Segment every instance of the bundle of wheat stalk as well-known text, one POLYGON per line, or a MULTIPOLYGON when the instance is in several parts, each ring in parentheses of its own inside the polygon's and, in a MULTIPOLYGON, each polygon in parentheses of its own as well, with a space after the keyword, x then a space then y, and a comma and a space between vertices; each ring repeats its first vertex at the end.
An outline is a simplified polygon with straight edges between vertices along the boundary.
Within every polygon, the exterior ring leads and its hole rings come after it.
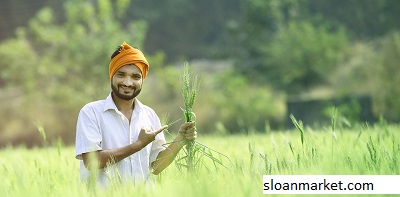
MULTIPOLYGON (((178 169, 182 170, 183 168, 187 169, 188 174, 197 171, 202 163, 202 159, 205 155, 205 157, 211 159, 211 160, 216 170, 218 164, 226 168, 227 168, 222 162, 222 158, 230 162, 229 158, 225 155, 202 144, 197 141, 193 140, 185 140, 186 146, 184 150, 184 155, 177 156, 176 162, 178 169)), ((183 66, 183 72, 181 78, 181 90, 184 102, 184 108, 182 108, 184 118, 185 122, 196 122, 196 116, 193 110, 194 103, 197 95, 198 95, 198 91, 200 80, 197 74, 192 80, 189 71, 189 66, 186 61, 183 66)), ((196 124, 195 127, 196 130, 196 124)))

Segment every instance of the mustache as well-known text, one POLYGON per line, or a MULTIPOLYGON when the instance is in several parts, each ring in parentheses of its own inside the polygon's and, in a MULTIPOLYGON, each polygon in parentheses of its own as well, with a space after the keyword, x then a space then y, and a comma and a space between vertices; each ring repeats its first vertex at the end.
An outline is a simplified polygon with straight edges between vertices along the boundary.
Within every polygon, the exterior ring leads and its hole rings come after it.
POLYGON ((126 88, 130 88, 134 90, 135 90, 137 89, 133 86, 128 86, 120 84, 119 83, 118 88, 122 87, 126 88))

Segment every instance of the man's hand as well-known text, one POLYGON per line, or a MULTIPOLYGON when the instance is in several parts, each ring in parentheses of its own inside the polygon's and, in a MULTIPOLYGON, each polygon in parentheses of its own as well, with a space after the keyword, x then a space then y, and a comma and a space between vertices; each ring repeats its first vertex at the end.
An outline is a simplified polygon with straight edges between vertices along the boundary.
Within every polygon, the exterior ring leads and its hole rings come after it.
POLYGON ((188 122, 183 124, 182 124, 179 130, 179 136, 181 136, 187 140, 195 140, 197 137, 197 132, 195 128, 195 122, 188 122))
POLYGON ((142 128, 139 134, 137 142, 143 147, 147 146, 150 143, 155 140, 155 136, 161 132, 169 126, 166 125, 155 131, 151 131, 148 129, 142 128))
POLYGON ((161 151, 157 157, 156 161, 152 162, 151 165, 152 169, 153 169, 152 173, 156 175, 158 174, 166 168, 173 161, 175 157, 185 144, 184 141, 187 140, 195 140, 197 136, 197 133, 195 127, 195 122, 188 122, 181 125, 178 134, 174 140, 175 143, 170 143, 170 144, 167 149, 161 151))
POLYGON ((163 131, 168 126, 164 126, 159 129, 154 131, 151 131, 147 129, 142 128, 139 134, 138 139, 136 142, 123 147, 110 149, 107 149, 94 152, 95 154, 95 159, 89 159, 89 153, 83 153, 82 156, 85 167, 89 169, 93 168, 92 166, 100 169, 106 167, 110 163, 115 163, 139 151, 150 143, 155 140, 156 135, 163 131))

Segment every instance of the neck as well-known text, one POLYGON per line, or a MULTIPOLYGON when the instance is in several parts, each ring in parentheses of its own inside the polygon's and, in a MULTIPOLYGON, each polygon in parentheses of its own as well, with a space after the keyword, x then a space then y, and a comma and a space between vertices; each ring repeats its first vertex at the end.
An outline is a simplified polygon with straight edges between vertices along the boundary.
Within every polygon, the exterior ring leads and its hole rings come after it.
POLYGON ((119 99, 121 98, 117 97, 113 92, 112 94, 112 98, 115 104, 119 111, 124 112, 129 111, 127 110, 132 110, 134 109, 134 105, 135 99, 127 100, 119 99))

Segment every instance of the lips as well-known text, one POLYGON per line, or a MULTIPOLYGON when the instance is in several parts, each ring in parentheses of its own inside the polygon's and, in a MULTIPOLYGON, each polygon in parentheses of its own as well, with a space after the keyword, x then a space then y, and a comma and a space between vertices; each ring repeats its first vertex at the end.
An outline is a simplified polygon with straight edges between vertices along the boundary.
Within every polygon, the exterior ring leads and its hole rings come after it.
POLYGON ((124 86, 119 86, 119 87, 124 93, 128 93, 133 91, 136 90, 132 87, 124 86))

